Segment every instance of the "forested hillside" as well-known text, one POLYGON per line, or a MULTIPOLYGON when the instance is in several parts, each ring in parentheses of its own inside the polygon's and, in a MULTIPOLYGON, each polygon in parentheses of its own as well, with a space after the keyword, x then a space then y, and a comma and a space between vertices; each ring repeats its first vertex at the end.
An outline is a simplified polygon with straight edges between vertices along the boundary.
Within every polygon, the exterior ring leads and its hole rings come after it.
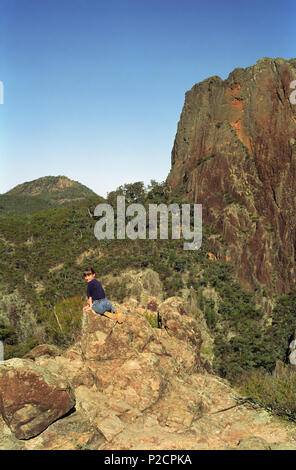
MULTIPOLYGON (((112 273, 118 279, 104 286, 107 296, 112 300, 121 301, 130 294, 121 279, 121 273, 132 268, 140 271, 148 267, 157 272, 162 283, 165 298, 177 295, 194 299, 192 315, 205 318, 207 332, 213 339, 214 345, 209 354, 209 361, 215 372, 231 381, 236 381, 242 373, 254 367, 272 371, 277 359, 285 360, 289 338, 296 327, 296 292, 280 297, 274 309, 273 318, 268 318, 262 306, 255 302, 254 294, 243 289, 235 277, 233 268, 230 263, 211 256, 208 242, 215 237, 223 247, 224 240, 212 227, 204 224, 202 245, 199 250, 187 251, 183 249, 183 240, 151 240, 147 239, 99 240, 93 235, 96 219, 92 214, 96 205, 106 200, 96 195, 85 199, 29 215, 15 216, 1 215, 0 220, 1 325, 0 336, 4 341, 6 357, 21 356, 33 346, 44 342, 65 346, 71 344, 79 333, 81 314, 86 288, 82 273, 85 266, 93 265, 99 278, 112 273)), ((142 182, 127 184, 108 194, 107 202, 113 205, 116 219, 116 195, 124 195, 127 203, 140 202, 148 209, 148 203, 182 203, 182 194, 176 190, 172 193, 165 183, 152 182, 146 189, 142 182)))

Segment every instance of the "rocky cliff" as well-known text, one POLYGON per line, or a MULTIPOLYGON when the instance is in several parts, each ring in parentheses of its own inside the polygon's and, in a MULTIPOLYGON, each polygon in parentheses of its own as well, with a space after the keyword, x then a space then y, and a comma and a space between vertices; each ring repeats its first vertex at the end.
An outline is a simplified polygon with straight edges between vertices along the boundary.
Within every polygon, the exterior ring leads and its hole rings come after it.
POLYGON ((295 184, 296 174, 296 105, 292 105, 289 98, 292 92, 290 85, 296 77, 296 58, 291 60, 262 58, 252 67, 235 69, 224 82, 218 75, 211 77, 195 85, 186 93, 185 102, 179 122, 171 157, 171 169, 166 182, 173 188, 180 187, 187 201, 203 204, 203 222, 211 224, 216 234, 210 238, 213 254, 234 264, 238 278, 245 288, 252 289, 262 293, 264 289, 269 294, 286 292, 295 284, 296 196, 295 184), (219 236, 223 238, 225 243, 221 243, 219 236))
POLYGON ((145 306, 132 297, 119 306, 126 317, 124 323, 119 324, 108 318, 91 313, 84 314, 81 335, 76 343, 64 351, 49 345, 40 345, 29 352, 26 357, 7 360, 0 367, 0 449, 39 450, 69 450, 88 449, 92 450, 187 449, 295 449, 295 425, 284 423, 269 415, 266 411, 254 410, 238 400, 227 382, 207 372, 207 366, 201 358, 202 339, 197 321, 187 314, 183 300, 176 296, 160 302, 152 297, 145 306), (147 312, 154 316, 157 311, 161 319, 161 328, 152 328, 147 312))

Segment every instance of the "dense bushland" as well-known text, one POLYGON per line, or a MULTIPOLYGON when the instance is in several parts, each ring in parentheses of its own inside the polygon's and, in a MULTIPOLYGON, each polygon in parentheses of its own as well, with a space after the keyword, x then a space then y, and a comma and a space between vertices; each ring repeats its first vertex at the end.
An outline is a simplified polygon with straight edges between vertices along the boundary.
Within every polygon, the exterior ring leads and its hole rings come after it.
MULTIPOLYGON (((50 342, 64 347, 74 341, 79 331, 81 307, 85 298, 86 285, 81 273, 86 265, 94 265, 99 277, 106 274, 118 274, 129 268, 142 269, 148 267, 158 272, 164 288, 165 297, 182 294, 183 288, 192 289, 198 300, 197 309, 203 311, 210 333, 215 340, 213 365, 215 372, 234 383, 245 372, 259 367, 269 372, 274 368, 277 359, 285 360, 289 338, 296 327, 296 293, 291 293, 280 298, 274 310, 272 324, 267 326, 264 311, 255 304, 253 294, 245 291, 234 277, 232 265, 220 260, 211 261, 206 255, 209 250, 208 237, 215 234, 223 245, 223 238, 210 226, 203 225, 203 239, 201 248, 196 251, 183 250, 183 240, 169 240, 130 239, 114 240, 97 240, 94 235, 95 218, 92 214, 97 204, 102 203, 102 198, 94 196, 76 202, 35 213, 20 216, 0 215, 0 314, 2 338, 7 345, 5 352, 10 355, 21 355, 35 343, 50 342), (216 299, 203 297, 203 291, 210 288, 216 292, 216 299)), ((116 195, 125 195, 126 203, 141 202, 148 210, 148 203, 182 204, 182 188, 172 194, 165 184, 152 181, 146 189, 142 182, 127 184, 108 194, 107 201, 114 206, 116 230, 116 195)), ((104 287, 108 298, 120 301, 128 294, 126 286, 116 280, 104 287)))

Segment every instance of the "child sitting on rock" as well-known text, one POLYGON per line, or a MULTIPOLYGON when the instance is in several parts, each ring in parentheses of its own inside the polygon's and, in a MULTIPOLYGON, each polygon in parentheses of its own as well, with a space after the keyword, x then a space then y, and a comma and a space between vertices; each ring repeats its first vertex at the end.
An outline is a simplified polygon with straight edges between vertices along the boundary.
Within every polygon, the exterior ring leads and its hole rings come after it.
POLYGON ((83 308, 83 312, 87 312, 91 310, 95 313, 106 316, 117 321, 119 323, 123 322, 124 318, 122 314, 119 310, 115 310, 111 303, 109 299, 106 298, 104 290, 100 282, 95 278, 96 274, 92 267, 88 267, 84 272, 84 277, 88 284, 86 294, 88 298, 88 304, 83 308))

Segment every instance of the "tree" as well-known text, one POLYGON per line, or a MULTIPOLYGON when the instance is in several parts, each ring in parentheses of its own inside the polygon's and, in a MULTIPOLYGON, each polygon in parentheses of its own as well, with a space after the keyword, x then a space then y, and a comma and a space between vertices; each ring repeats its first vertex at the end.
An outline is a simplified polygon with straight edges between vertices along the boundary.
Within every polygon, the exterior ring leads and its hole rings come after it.
POLYGON ((113 208, 116 208, 117 200, 117 196, 124 196, 126 204, 139 203, 143 204, 145 202, 146 194, 146 190, 143 181, 139 181, 134 183, 128 183, 120 186, 114 191, 107 193, 107 202, 113 206, 113 208))

